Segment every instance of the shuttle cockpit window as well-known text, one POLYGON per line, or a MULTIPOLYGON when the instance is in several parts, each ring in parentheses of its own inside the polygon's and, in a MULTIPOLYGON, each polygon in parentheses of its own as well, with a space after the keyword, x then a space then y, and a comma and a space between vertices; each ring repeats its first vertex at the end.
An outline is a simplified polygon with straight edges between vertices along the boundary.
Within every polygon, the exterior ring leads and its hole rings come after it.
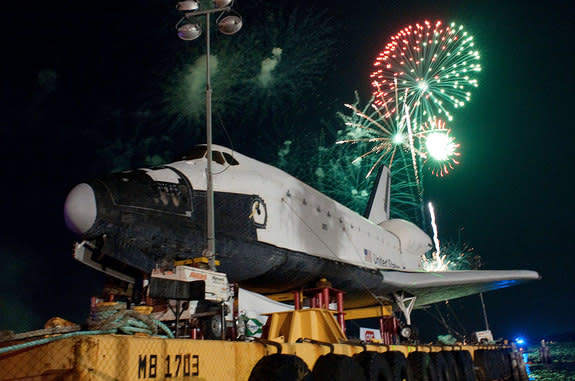
POLYGON ((156 170, 136 170, 113 174, 105 178, 105 182, 115 204, 124 206, 159 210, 164 213, 169 213, 184 214, 192 209, 191 203, 192 199, 191 189, 180 175, 168 169, 158 169, 156 170), (162 171, 169 171, 173 177, 169 178, 168 174, 162 171), (159 179, 164 175, 164 179, 159 179))
POLYGON ((205 146, 199 146, 194 148, 191 152, 183 156, 184 161, 185 160, 193 160, 200 159, 204 157, 205 157, 207 149, 205 146))
POLYGON ((234 157, 227 153, 223 152, 223 155, 225 159, 228 164, 233 166, 235 165, 239 165, 239 163, 234 157))
POLYGON ((212 160, 218 163, 218 164, 225 165, 226 162, 221 152, 217 151, 212 151, 212 160))
MULTIPOLYGON (((212 152, 212 160, 217 163, 223 165, 228 164, 232 166, 239 165, 239 162, 231 155, 227 153, 214 150, 212 152)), ((198 146, 191 151, 187 154, 183 156, 183 160, 195 160, 205 158, 207 153, 207 148, 204 146, 198 146)))

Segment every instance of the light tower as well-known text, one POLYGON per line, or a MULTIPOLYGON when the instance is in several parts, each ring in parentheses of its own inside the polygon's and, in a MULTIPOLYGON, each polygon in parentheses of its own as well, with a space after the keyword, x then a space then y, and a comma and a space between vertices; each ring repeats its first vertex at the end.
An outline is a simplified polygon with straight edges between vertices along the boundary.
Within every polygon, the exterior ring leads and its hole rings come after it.
POLYGON ((219 14, 216 20, 217 25, 220 32, 227 35, 232 35, 239 31, 242 26, 242 18, 230 8, 234 0, 224 0, 202 1, 210 5, 204 9, 200 5, 200 0, 187 0, 178 2, 177 9, 183 13, 183 15, 176 25, 178 33, 178 37, 183 40, 189 41, 197 39, 202 33, 201 25, 192 21, 199 16, 205 16, 206 42, 206 133, 207 157, 206 179, 207 219, 206 223, 207 227, 207 247, 203 254, 208 258, 208 263, 211 270, 215 270, 215 234, 214 211, 214 197, 212 173, 212 127, 211 98, 212 92, 210 80, 210 14, 219 14))

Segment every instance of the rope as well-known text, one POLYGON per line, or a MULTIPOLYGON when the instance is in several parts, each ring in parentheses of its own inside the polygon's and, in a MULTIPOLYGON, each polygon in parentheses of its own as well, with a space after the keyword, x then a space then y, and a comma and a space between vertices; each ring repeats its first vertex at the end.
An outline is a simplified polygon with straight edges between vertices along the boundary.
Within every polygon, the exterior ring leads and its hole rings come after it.
POLYGON ((88 324, 89 328, 93 330, 116 330, 126 334, 144 333, 149 334, 157 337, 162 330, 166 337, 173 338, 173 334, 167 326, 158 320, 152 318, 148 315, 141 314, 132 310, 126 310, 125 303, 106 304, 102 303, 94 308, 91 319, 89 319, 88 324))
POLYGON ((34 346, 46 344, 52 342, 59 340, 77 336, 91 335, 108 334, 115 333, 115 331, 112 330, 108 331, 90 331, 74 332, 46 338, 37 340, 14 345, 6 347, 0 348, 0 355, 5 353, 22 349, 34 346))
POLYGON ((78 336, 97 335, 120 333, 131 335, 138 333, 145 333, 154 336, 174 338, 173 334, 167 326, 161 322, 148 316, 132 310, 126 310, 125 303, 115 303, 112 305, 106 304, 98 305, 91 314, 93 315, 88 321, 89 331, 73 332, 45 338, 0 348, 0 354, 6 353, 53 342, 59 340, 78 336))

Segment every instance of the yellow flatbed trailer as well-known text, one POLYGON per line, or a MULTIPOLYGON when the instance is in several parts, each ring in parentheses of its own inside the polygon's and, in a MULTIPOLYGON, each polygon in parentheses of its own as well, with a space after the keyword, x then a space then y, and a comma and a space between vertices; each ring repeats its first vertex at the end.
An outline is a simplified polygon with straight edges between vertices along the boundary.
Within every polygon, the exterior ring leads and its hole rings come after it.
POLYGON ((441 347, 437 346, 371 345, 332 344, 332 346, 304 342, 273 345, 268 343, 156 338, 109 334, 80 336, 58 340, 53 342, 0 355, 0 380, 33 380, 90 381, 167 379, 178 380, 248 380, 253 368, 260 359, 266 356, 277 353, 297 355, 312 369, 319 356, 332 352, 349 356, 366 351, 382 352, 389 351, 400 351, 405 355, 417 351, 468 350, 472 354, 477 347, 467 346, 441 347))
POLYGON ((523 362, 511 353, 509 346, 487 345, 391 345, 347 341, 342 332, 331 332, 337 323, 329 310, 313 309, 272 314, 268 337, 273 339, 246 341, 176 339, 143 335, 101 334, 80 331, 31 339, 0 342, 0 381, 89 381, 188 380, 218 381, 223 380, 274 380, 278 372, 293 373, 295 377, 283 379, 324 381, 342 379, 349 366, 362 360, 368 375, 374 380, 435 380, 438 372, 447 372, 458 376, 452 380, 526 380, 523 362), (401 371, 395 370, 396 378, 377 378, 375 361, 379 355, 384 356, 392 354, 396 358, 404 358, 401 371), (456 368, 429 370, 430 353, 440 353, 449 366, 455 364, 456 368), (343 372, 340 376, 334 375, 336 368, 343 372), (323 363, 323 374, 318 371, 323 363))

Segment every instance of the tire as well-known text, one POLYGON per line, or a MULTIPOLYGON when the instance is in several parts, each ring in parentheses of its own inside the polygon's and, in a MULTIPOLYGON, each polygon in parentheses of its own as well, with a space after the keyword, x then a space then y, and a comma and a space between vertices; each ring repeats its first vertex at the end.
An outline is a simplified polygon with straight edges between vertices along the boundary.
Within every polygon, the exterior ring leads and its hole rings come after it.
POLYGON ((484 369, 482 368, 477 367, 475 370, 476 379, 479 381, 487 381, 487 380, 491 381, 491 380, 487 375, 484 369))
POLYGON ((204 338, 210 340, 220 340, 222 335, 223 325, 221 315, 217 314, 207 318, 202 318, 200 321, 200 329, 202 333, 204 338))
POLYGON ((390 351, 382 353, 382 354, 388 363, 391 369, 392 373, 392 379, 390 380, 397 381, 402 381, 407 380, 407 361, 405 357, 402 352, 396 351, 390 351))
POLYGON ((509 354, 507 351, 500 349, 498 350, 497 350, 499 358, 500 358, 501 370, 501 376, 502 380, 510 380, 512 377, 512 372, 511 363, 510 359, 509 354))
POLYGON ((472 358, 470 354, 467 350, 452 351, 459 371, 459 377, 458 381, 476 381, 474 370, 474 364, 472 358))
POLYGON ((407 369, 408 377, 409 381, 437 381, 437 375, 435 367, 431 360, 430 354, 426 352, 421 352, 418 351, 410 353, 407 359, 407 369))
POLYGON ((494 364, 492 368, 493 370, 493 375, 492 373, 493 378, 498 380, 502 379, 504 370, 504 366, 503 359, 499 350, 493 350, 488 352, 490 352, 491 363, 494 364))
POLYGON ((213 303, 203 301, 205 302, 199 302, 196 308, 196 313, 211 312, 215 312, 215 314, 211 316, 204 317, 197 319, 199 320, 200 330, 204 338, 210 340, 220 340, 222 337, 222 331, 224 328, 224 324, 222 321, 220 305, 213 303))
POLYGON ((300 358, 294 355, 280 354, 274 354, 261 358, 256 364, 250 374, 248 381, 313 381, 312 375, 306 363, 300 358))
POLYGON ((391 368, 386 360, 382 354, 375 352, 371 352, 367 351, 355 355, 354 358, 359 364, 362 368, 367 381, 393 381, 393 377, 392 373, 391 368))
POLYGON ((499 380, 503 380, 506 370, 505 362, 504 360, 503 353, 500 349, 491 351, 490 350, 492 358, 492 363, 495 364, 495 369, 494 378, 499 380))
POLYGON ((506 351, 502 351, 502 355, 504 364, 504 371, 503 376, 505 380, 511 380, 513 376, 513 372, 511 355, 510 353, 506 351))
POLYGON ((489 361, 488 354, 486 350, 476 350, 474 354, 475 358, 474 359, 474 363, 476 371, 477 381, 487 381, 492 379, 490 370, 489 365, 489 361))
POLYGON ((495 380, 499 378, 499 363, 495 351, 487 350, 476 350, 475 355, 474 364, 476 368, 476 376, 479 381, 488 381, 495 380))
POLYGON ((451 351, 444 351, 442 352, 447 364, 448 372, 451 381, 459 381, 463 379, 462 373, 460 371, 455 359, 454 353, 451 351))
POLYGON ((520 381, 527 380, 528 378, 526 371, 525 365, 520 352, 511 352, 510 357, 512 361, 513 377, 513 381, 520 381))
POLYGON ((431 352, 430 355, 431 361, 435 369, 437 378, 438 381, 455 381, 454 376, 446 358, 446 352, 431 352))
POLYGON ((349 356, 334 354, 327 354, 319 357, 314 366, 312 374, 314 381, 367 381, 363 370, 359 363, 349 356))

